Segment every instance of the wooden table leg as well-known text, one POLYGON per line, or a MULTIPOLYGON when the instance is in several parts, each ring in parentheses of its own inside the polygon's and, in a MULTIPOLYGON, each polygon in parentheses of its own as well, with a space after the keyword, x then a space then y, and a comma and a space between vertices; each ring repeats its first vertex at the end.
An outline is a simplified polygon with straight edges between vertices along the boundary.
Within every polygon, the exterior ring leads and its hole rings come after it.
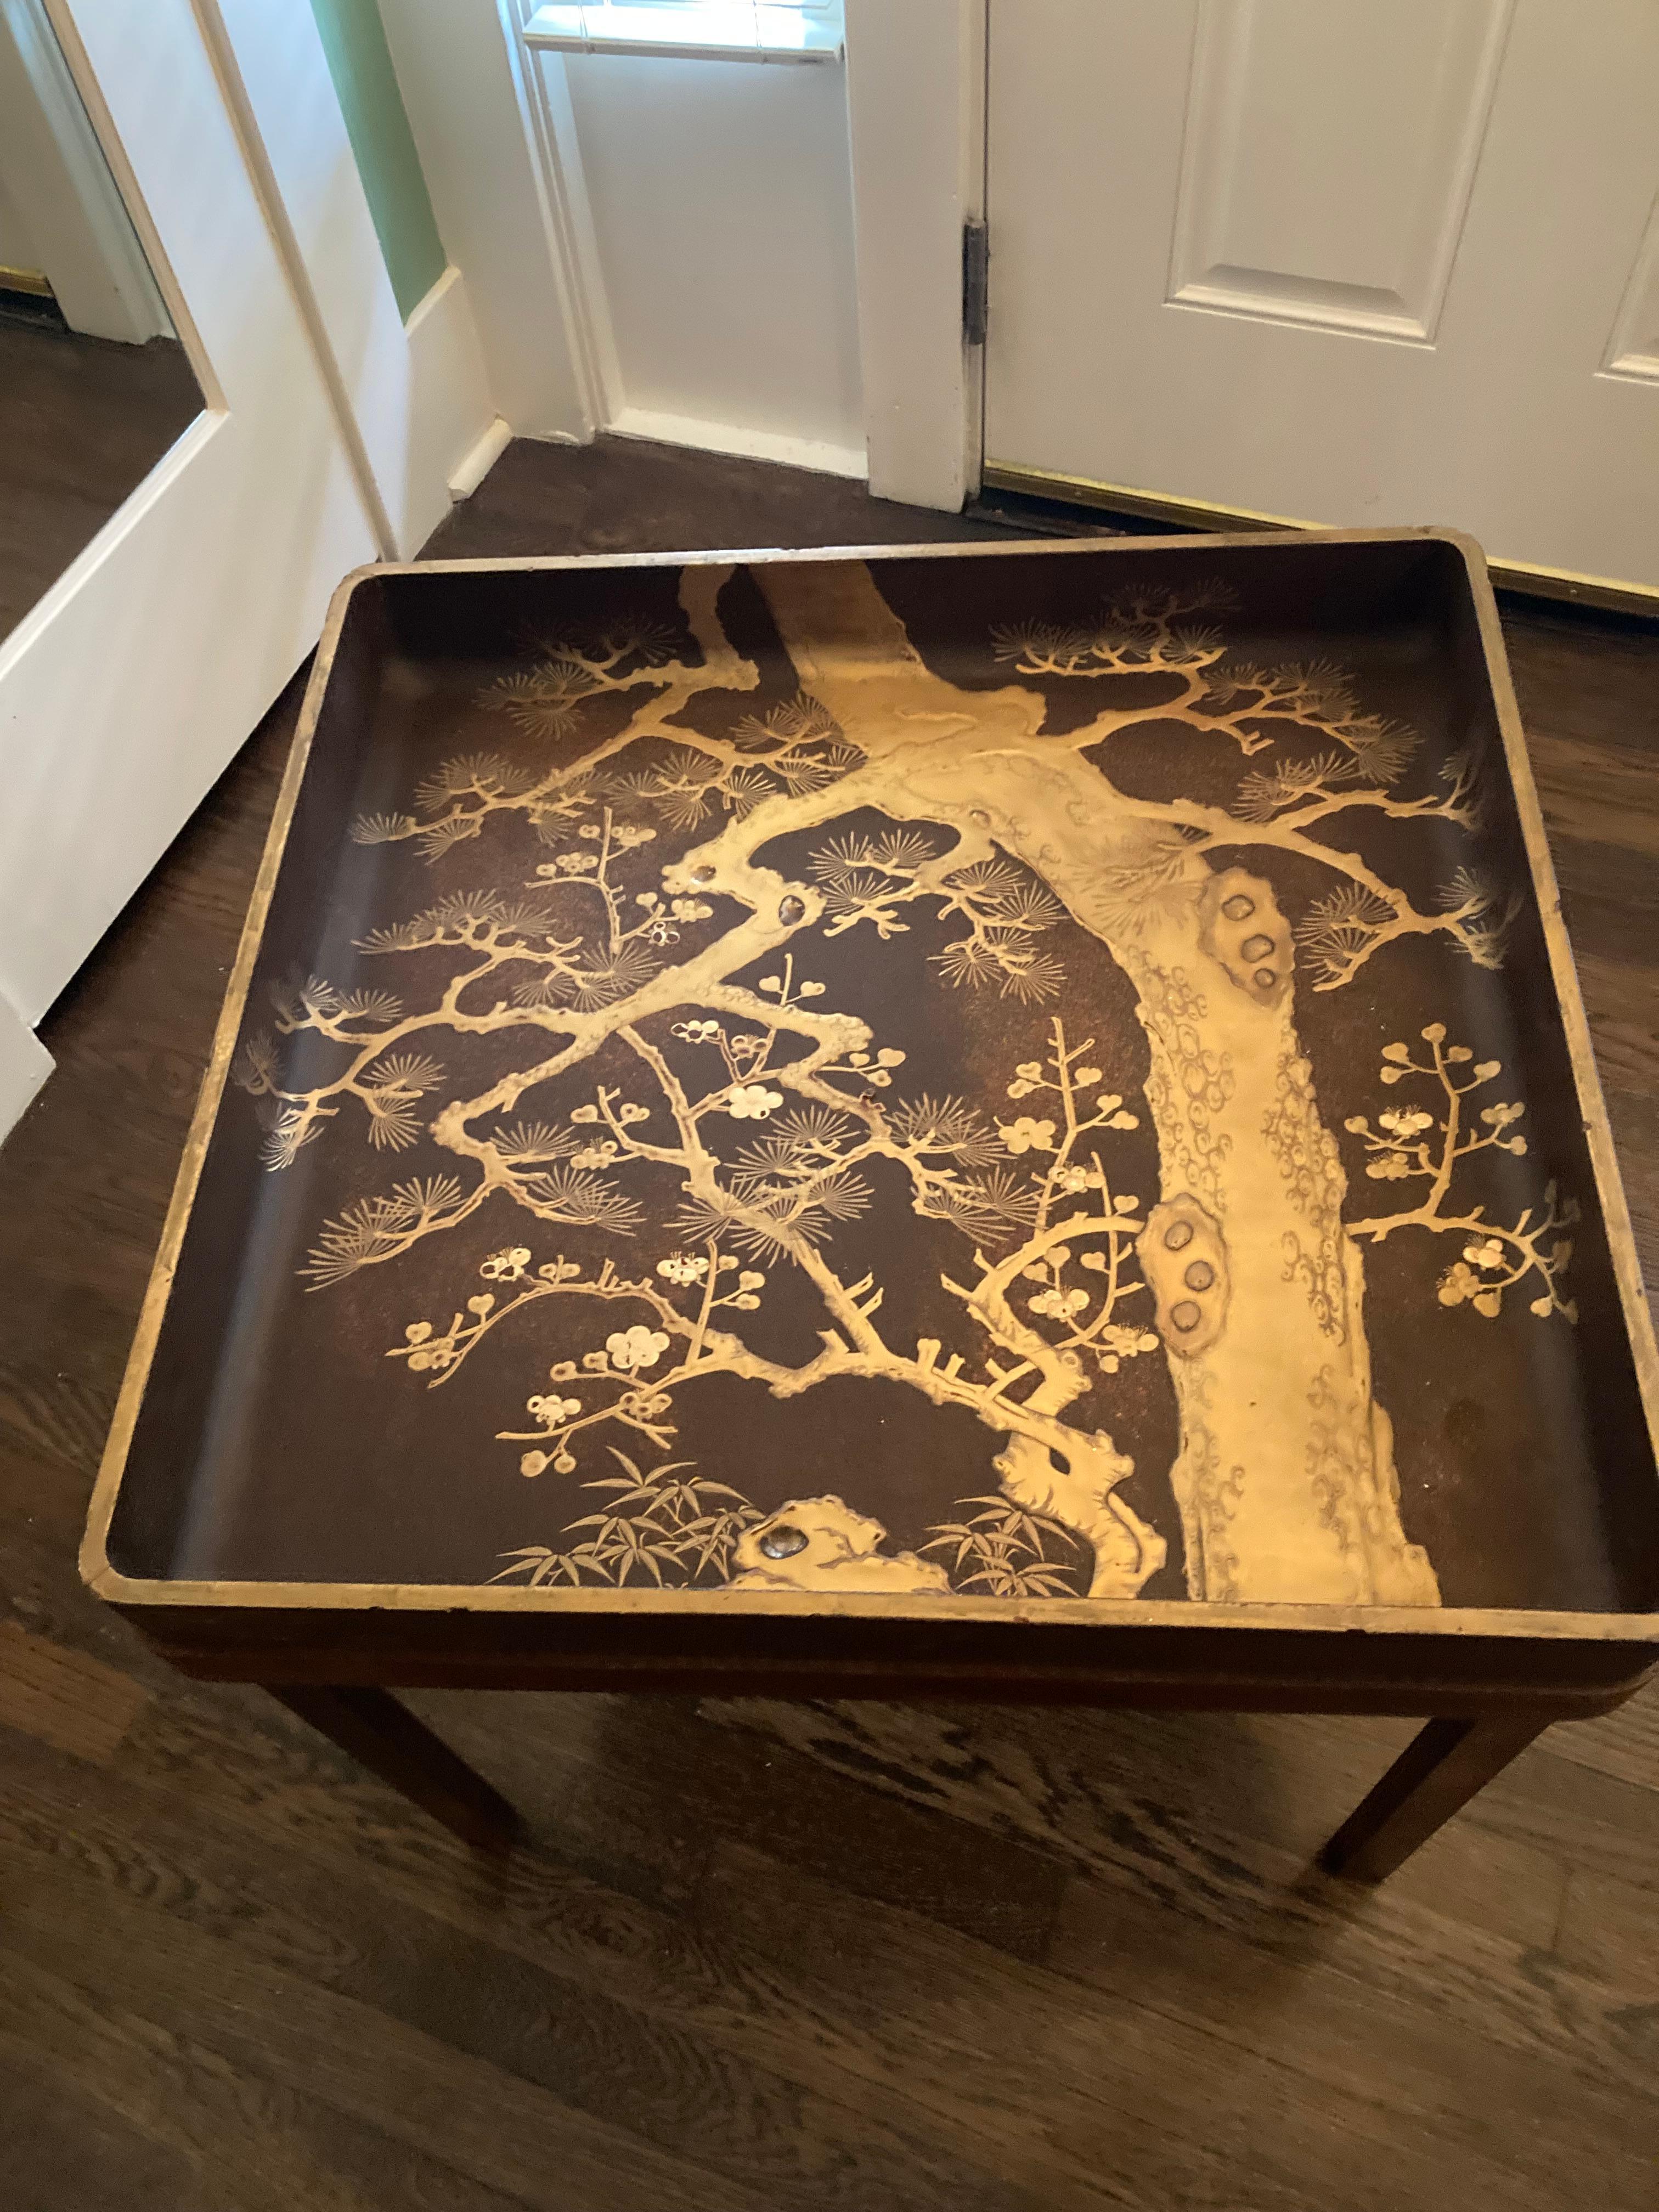
POLYGON ((469 1844, 498 1848, 510 1841, 520 1824, 514 1808, 390 1693, 376 1687, 295 1685, 267 1685, 275 1698, 469 1844))
POLYGON ((1429 1721, 1320 1854, 1320 1863, 1327 1870, 1358 1881, 1376 1882, 1390 1874, 1543 1731, 1548 1720, 1523 1715, 1481 1718, 1438 1718, 1429 1721))

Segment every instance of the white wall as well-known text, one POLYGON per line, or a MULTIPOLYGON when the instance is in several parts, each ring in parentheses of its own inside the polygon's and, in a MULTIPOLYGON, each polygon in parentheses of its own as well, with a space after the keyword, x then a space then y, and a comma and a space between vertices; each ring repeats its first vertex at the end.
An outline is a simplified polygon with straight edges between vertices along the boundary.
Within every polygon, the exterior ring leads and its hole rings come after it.
MULTIPOLYGON (((39 249, 22 211, 6 190, 3 174, 0 174, 0 266, 32 271, 40 271, 39 249)), ((0 118, 0 131, 3 131, 3 120, 0 118)))
POLYGON ((610 396, 614 428, 758 454, 862 476, 865 469, 846 76, 839 64, 774 65, 638 57, 538 57, 537 66, 565 70, 613 348, 617 390, 610 396))
POLYGON ((524 90, 516 35, 507 28, 530 0, 380 0, 380 15, 441 237, 453 261, 464 270, 494 401, 515 434, 580 442, 592 436, 596 418, 580 356, 575 285, 541 162, 556 160, 556 149, 543 147, 524 90))

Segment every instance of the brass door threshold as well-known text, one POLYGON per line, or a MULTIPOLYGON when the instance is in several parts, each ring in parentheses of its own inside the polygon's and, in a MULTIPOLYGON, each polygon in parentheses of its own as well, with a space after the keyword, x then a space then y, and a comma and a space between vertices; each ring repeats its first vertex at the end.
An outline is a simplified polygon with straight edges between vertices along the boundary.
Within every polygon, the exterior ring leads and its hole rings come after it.
POLYGON ((0 264, 0 291, 9 291, 50 299, 56 298, 52 286, 45 273, 34 270, 0 264))
MULTIPOLYGON (((984 488, 1164 522, 1186 529, 1224 532, 1239 529, 1295 531, 1325 526, 1302 520, 1200 501, 1180 499, 1042 469, 988 460, 981 477, 984 488)), ((1494 588, 1540 599, 1654 618, 1659 616, 1659 587, 1618 581, 1534 564, 1488 560, 1488 569, 1494 588)))

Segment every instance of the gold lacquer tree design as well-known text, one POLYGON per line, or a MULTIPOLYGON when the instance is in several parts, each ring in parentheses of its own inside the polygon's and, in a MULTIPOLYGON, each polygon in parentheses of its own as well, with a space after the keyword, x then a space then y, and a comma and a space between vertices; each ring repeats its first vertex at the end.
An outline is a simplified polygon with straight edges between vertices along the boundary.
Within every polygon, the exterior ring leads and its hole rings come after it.
POLYGON ((682 630, 566 644, 491 696, 518 733, 513 747, 453 761, 400 813, 360 822, 361 841, 413 844, 436 865, 477 844, 497 889, 444 894, 360 950, 429 980, 415 1000, 310 980, 277 994, 274 1035, 250 1042, 238 1072, 266 1120, 268 1163, 279 1169, 343 1115, 387 1152, 428 1137, 453 1164, 361 1200, 322 1229, 307 1272, 319 1290, 478 1215, 522 1224, 442 1319, 414 1320, 388 1355, 441 1388, 484 1339, 551 1299, 579 1302, 593 1338, 503 1430, 527 1475, 574 1474, 594 1443, 602 1510, 570 1524, 574 1543, 525 1547, 503 1571, 538 1580, 782 1578, 797 1543, 819 1579, 1033 1595, 1068 1587, 1078 1560, 1094 1595, 1133 1595, 1163 1564, 1166 1543, 1122 1495, 1133 1465, 1107 1430, 1075 1416, 1132 1359, 1166 1359, 1182 1426, 1172 1479, 1195 1596, 1436 1603, 1435 1574, 1401 1529, 1389 1419, 1372 1395, 1360 1244, 1413 1227, 1467 1239, 1439 1293, 1478 1310, 1532 1275, 1534 1313, 1571 1316, 1554 1190, 1510 1231, 1449 1194, 1471 1152, 1516 1146, 1508 1105, 1468 1121, 1462 1049, 1389 1048, 1382 1079, 1437 1082, 1441 1108, 1349 1123, 1372 1179, 1427 1179, 1417 1206, 1344 1226, 1347 1181, 1294 1027, 1295 989, 1338 990, 1401 939, 1436 937, 1493 968, 1515 908, 1468 868, 1422 906, 1341 842, 1343 817, 1475 825, 1480 762, 1471 750, 1415 791, 1413 732, 1359 707, 1337 671, 1229 665, 1214 592, 1135 596, 1085 628, 1010 628, 990 641, 1006 682, 969 692, 927 666, 862 562, 781 563, 753 571, 795 681, 783 703, 734 717, 728 696, 761 690, 761 670, 728 640, 717 565, 681 573, 682 630), (805 1501, 776 1541, 746 1498, 670 1462, 644 1474, 632 1454, 672 1452, 683 1395, 719 1374, 794 1399, 830 1377, 875 1378, 969 1411, 1000 1437, 997 1498, 969 1498, 917 1556, 878 1553, 879 1527, 837 1499, 805 1501), (1031 1012, 1031 1055, 1007 1070, 1006 1108, 910 1091, 905 1050, 814 974, 813 942, 862 935, 873 959, 920 915, 945 925, 938 988, 989 991, 1031 1012), (907 1343, 884 1328, 884 1284, 837 1266, 836 1240, 876 1202, 875 1170, 901 1176, 913 1213, 957 1232, 963 1263, 941 1276, 960 1328, 907 1343), (1068 1027, 1055 929, 1066 917, 1097 939, 1133 983, 1152 1060, 1142 1100, 1068 1027), (1139 798, 1112 779, 1108 739, 1156 720, 1237 756, 1227 800, 1139 798), (787 1270, 821 1309, 820 1350, 793 1365, 758 1350, 750 1325, 787 1270), (1158 1142, 1158 1193, 1121 1189, 1111 1147, 1146 1114, 1158 1142), (512 1040, 510 1070, 465 1096, 444 1057, 471 1036, 512 1040), (1291 927, 1271 881, 1237 861, 1313 863, 1325 884, 1291 927), (1077 678, 1107 703, 1063 736, 1048 728, 1049 690, 1077 678), (672 1175, 679 1197, 659 1250, 637 1191, 647 1173, 672 1175), (763 863, 775 840, 817 831, 796 878, 763 863), (285 1074, 300 1035, 334 1057, 324 1081, 285 1074), (560 1230, 592 1231, 610 1255, 597 1264, 564 1256, 560 1230), (725 735, 687 710, 727 694, 725 735), (873 811, 893 826, 879 835, 836 825, 873 811))

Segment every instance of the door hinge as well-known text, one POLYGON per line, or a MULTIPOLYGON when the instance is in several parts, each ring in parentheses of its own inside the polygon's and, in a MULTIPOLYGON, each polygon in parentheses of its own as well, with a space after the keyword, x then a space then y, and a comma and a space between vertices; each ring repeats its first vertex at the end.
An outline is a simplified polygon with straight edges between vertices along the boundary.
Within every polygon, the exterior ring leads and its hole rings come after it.
POLYGON ((964 223, 963 232, 963 328, 965 344, 977 348, 986 343, 988 308, 988 230, 983 220, 971 219, 964 223))

